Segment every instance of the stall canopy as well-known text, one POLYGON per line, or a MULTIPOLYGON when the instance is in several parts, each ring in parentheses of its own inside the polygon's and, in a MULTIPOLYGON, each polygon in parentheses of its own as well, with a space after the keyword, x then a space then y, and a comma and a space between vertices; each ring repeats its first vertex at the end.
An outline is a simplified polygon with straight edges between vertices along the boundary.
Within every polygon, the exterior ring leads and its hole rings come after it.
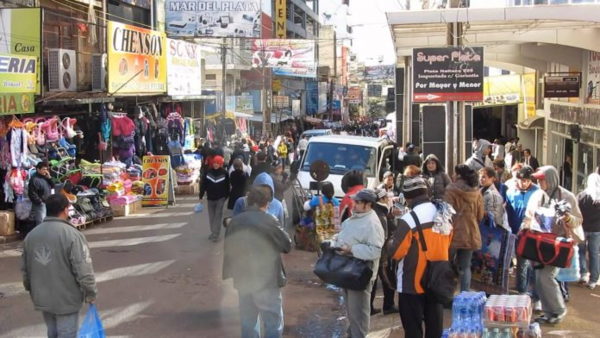
POLYGON ((544 124, 545 120, 544 117, 540 116, 533 116, 535 117, 530 117, 521 122, 517 124, 517 127, 521 129, 544 129, 544 124))

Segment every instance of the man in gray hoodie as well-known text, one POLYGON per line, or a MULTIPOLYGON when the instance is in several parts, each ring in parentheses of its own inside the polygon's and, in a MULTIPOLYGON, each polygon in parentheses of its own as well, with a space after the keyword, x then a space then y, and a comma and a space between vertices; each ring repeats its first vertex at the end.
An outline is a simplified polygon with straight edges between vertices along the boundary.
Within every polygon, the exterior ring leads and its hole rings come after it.
POLYGON ((96 300, 97 288, 89 249, 85 236, 67 222, 69 202, 65 194, 59 194, 50 195, 45 201, 47 213, 45 221, 28 234, 23 245, 22 263, 23 283, 25 288, 29 293, 37 311, 42 311, 47 327, 48 338, 76 338, 78 328, 78 313, 84 302, 92 303, 96 300))
POLYGON ((493 161, 487 156, 491 153, 490 146, 490 142, 484 139, 479 139, 474 141, 473 146, 474 154, 464 163, 472 169, 477 172, 481 169, 485 167, 493 167, 493 161))

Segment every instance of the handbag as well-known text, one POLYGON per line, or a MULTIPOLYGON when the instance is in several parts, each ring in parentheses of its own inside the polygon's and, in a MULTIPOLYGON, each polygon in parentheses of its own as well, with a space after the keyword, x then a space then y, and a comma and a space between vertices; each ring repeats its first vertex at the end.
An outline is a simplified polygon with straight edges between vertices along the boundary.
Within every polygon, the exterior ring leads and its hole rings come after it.
POLYGON ((571 266, 572 260, 574 253, 574 241, 570 239, 561 239, 556 235, 552 233, 542 233, 534 231, 528 229, 524 229, 518 234, 516 256, 547 265, 563 268, 567 268, 571 266))
POLYGON ((322 280, 326 283, 335 285, 341 288, 352 290, 361 291, 365 290, 371 279, 373 274, 372 265, 371 261, 365 261, 351 256, 341 255, 336 252, 337 248, 323 248, 323 252, 321 256, 318 260, 315 266, 314 273, 322 280))
POLYGON ((434 301, 439 304, 447 305, 452 302, 458 282, 458 274, 456 269, 450 261, 432 261, 427 258, 427 247, 420 222, 418 217, 414 211, 411 211, 410 213, 414 221, 419 234, 419 240, 421 244, 421 249, 425 256, 427 261, 427 264, 424 276, 422 282, 428 296, 434 301))

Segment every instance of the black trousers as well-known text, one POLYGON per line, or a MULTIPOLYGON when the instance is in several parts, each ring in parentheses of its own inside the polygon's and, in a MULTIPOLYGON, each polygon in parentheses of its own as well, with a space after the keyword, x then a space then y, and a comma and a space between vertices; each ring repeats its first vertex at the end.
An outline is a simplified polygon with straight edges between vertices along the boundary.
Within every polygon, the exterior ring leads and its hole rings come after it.
MULTIPOLYGON (((395 290, 389 287, 384 281, 383 272, 383 267, 380 261, 378 272, 378 278, 375 279, 372 290, 371 295, 371 309, 373 309, 373 304, 376 296, 376 292, 378 283, 378 279, 380 280, 383 288, 384 299, 383 304, 383 310, 389 310, 393 308, 395 303, 394 299, 396 294, 395 290)), ((388 268, 388 276, 393 280, 390 280, 391 283, 395 283, 395 279, 392 272, 391 274, 388 268)))
POLYGON ((399 293, 399 307, 401 320, 405 333, 405 337, 410 338, 438 338, 442 336, 443 332, 443 306, 427 299, 425 295, 416 295, 399 293), (424 329, 423 322, 425 323, 424 329))

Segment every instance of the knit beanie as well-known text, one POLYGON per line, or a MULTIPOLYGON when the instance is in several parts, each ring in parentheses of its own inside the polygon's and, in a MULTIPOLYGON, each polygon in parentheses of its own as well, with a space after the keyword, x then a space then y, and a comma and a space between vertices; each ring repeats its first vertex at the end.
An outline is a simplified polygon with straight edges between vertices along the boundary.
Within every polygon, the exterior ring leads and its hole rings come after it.
POLYGON ((403 194, 406 199, 413 199, 422 195, 427 195, 428 191, 427 185, 423 178, 416 176, 418 177, 405 178, 403 185, 403 194))

